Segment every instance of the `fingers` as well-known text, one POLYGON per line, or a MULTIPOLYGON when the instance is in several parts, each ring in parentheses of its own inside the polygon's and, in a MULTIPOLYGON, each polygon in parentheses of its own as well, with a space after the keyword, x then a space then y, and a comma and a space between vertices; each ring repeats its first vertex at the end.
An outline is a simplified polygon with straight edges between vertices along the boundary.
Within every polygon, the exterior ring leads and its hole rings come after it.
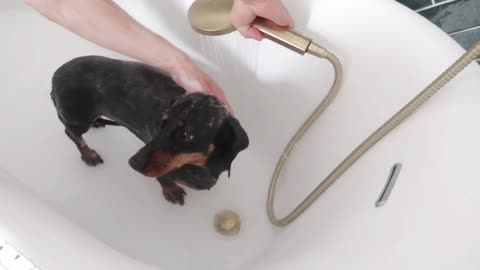
POLYGON ((234 3, 231 14, 231 19, 232 23, 239 32, 246 38, 250 38, 260 40, 263 38, 263 34, 257 29, 251 26, 251 23, 256 19, 256 13, 253 8, 248 5, 248 4, 241 0, 236 0, 234 3))
POLYGON ((259 16, 268 19, 281 26, 286 26, 293 27, 293 20, 288 11, 285 7, 282 2, 277 0, 272 0, 274 1, 269 1, 269 2, 263 9, 258 11, 257 14, 259 16))
POLYGON ((185 69, 172 74, 172 78, 179 86, 183 87, 186 91, 191 92, 205 92, 215 96, 226 105, 231 114, 233 115, 233 110, 231 106, 227 100, 225 95, 222 89, 205 73, 192 64, 193 65, 186 65, 185 69))
POLYGON ((237 30, 246 38, 254 39, 259 41, 263 39, 264 36, 263 35, 259 30, 249 24, 247 25, 245 25, 237 27, 237 30))
POLYGON ((259 41, 263 39, 264 36, 263 35, 259 30, 253 27, 249 26, 247 27, 249 27, 246 31, 242 32, 241 31, 242 35, 246 38, 249 38, 254 39, 259 41))
POLYGON ((209 79, 209 88, 212 94, 215 96, 224 103, 227 108, 232 115, 233 117, 234 113, 232 106, 229 103, 223 91, 213 80, 209 79))
POLYGON ((232 10, 231 17, 232 23, 241 34, 246 38, 250 38, 260 40, 265 36, 257 29, 252 27, 252 23, 256 18, 258 16, 268 19, 281 26, 294 27, 294 22, 287 9, 280 0, 249 1, 243 0, 235 0, 232 10))
POLYGON ((233 110, 228 102, 222 89, 215 83, 213 79, 205 73, 187 57, 182 60, 177 61, 177 65, 170 71, 172 79, 180 86, 184 88, 187 92, 205 92, 215 96, 226 105, 229 111, 233 114, 233 110))

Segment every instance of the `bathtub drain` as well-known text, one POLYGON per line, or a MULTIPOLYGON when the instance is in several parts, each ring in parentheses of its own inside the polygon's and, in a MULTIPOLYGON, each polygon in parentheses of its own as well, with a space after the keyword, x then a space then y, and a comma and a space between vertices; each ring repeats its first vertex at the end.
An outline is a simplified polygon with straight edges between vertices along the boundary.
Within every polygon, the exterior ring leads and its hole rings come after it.
POLYGON ((241 225, 241 221, 239 215, 235 212, 231 210, 223 210, 215 215, 214 222, 214 226, 217 232, 223 235, 228 236, 232 236, 238 234, 240 230, 241 225))

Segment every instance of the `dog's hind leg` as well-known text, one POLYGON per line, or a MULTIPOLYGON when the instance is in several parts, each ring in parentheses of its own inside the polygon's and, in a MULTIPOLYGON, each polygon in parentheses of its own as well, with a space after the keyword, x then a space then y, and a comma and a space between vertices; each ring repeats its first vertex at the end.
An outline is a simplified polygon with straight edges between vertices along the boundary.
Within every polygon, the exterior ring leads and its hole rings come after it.
POLYGON ((81 129, 86 131, 82 132, 79 132, 79 129, 74 129, 66 127, 65 132, 70 139, 74 142, 81 154, 81 159, 89 166, 95 166, 99 164, 103 163, 103 159, 97 154, 97 152, 89 147, 81 135, 87 132, 89 128, 81 129))
MULTIPOLYGON (((95 166, 103 162, 102 158, 93 150, 89 147, 83 138, 82 135, 86 133, 94 123, 99 116, 97 108, 97 99, 95 95, 95 92, 87 87, 76 86, 75 82, 71 82, 65 85, 65 81, 70 81, 70 78, 58 78, 53 80, 53 89, 51 93, 51 97, 56 109, 58 117, 65 127, 65 134, 74 142, 81 154, 81 158, 88 166, 95 166)), ((77 84, 81 84, 81 82, 77 82, 77 84)))

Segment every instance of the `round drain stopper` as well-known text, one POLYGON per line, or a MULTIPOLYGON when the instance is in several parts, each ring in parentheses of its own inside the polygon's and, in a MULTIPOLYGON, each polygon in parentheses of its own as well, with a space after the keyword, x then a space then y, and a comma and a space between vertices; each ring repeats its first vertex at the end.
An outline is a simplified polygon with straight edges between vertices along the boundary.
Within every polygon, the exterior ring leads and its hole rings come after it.
POLYGON ((240 230, 241 225, 241 221, 239 215, 235 212, 231 210, 223 210, 215 215, 214 222, 214 226, 217 232, 218 232, 223 235, 228 236, 232 236, 237 234, 240 230))

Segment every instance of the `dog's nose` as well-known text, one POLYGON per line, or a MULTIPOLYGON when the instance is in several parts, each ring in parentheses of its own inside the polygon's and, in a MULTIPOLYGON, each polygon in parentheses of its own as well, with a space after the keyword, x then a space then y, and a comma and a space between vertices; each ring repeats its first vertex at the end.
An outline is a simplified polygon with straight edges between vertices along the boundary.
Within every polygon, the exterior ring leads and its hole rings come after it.
POLYGON ((144 166, 143 162, 139 162, 141 161, 137 158, 133 157, 128 160, 129 165, 136 171, 142 173, 143 173, 144 166))

